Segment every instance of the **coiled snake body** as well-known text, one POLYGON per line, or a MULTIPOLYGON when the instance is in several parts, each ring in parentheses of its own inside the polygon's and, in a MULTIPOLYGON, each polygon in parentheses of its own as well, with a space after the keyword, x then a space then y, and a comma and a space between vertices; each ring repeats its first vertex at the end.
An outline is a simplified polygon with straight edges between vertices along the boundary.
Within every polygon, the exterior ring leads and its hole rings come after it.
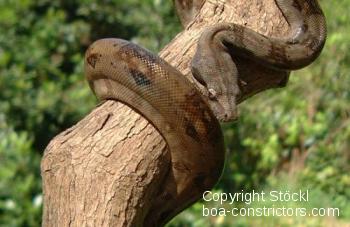
MULTIPOLYGON (((161 210, 159 219, 167 220, 190 203, 198 199, 205 190, 212 188, 220 176, 224 161, 224 145, 219 120, 226 121, 236 118, 236 98, 239 93, 239 89, 237 81, 238 75, 235 64, 232 60, 231 54, 249 58, 266 66, 278 70, 294 70, 305 66, 312 62, 319 54, 324 44, 326 36, 325 20, 322 12, 316 0, 275 0, 285 17, 291 28, 290 36, 285 38, 273 38, 262 35, 242 26, 234 24, 220 24, 206 29, 201 36, 198 43, 197 51, 192 62, 192 71, 195 79, 205 87, 207 93, 202 93, 177 70, 159 57, 140 47, 127 41, 119 39, 104 39, 94 42, 86 52, 85 63, 85 73, 90 86, 98 98, 102 100, 111 99, 120 101, 130 106, 149 120, 160 132, 168 144, 171 154, 172 165, 171 170, 158 201, 154 201, 151 209, 161 210)), ((177 0, 177 6, 181 5, 184 1, 177 0)), ((181 21, 188 22, 188 16, 181 21)))

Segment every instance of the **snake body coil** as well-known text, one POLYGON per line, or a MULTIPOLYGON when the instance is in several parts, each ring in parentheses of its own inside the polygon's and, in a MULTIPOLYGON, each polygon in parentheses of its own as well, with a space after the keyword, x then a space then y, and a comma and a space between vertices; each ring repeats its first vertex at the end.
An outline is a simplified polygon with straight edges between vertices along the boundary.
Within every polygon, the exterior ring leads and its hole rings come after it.
POLYGON ((164 213, 175 212, 166 208, 174 207, 175 203, 179 205, 188 203, 188 197, 192 201, 197 200, 203 189, 209 189, 215 184, 221 173, 224 160, 224 149, 222 132, 218 121, 198 90, 179 72, 160 58, 134 44, 118 39, 102 39, 92 44, 86 54, 85 72, 90 85, 96 96, 103 100, 110 99, 118 100, 130 106, 151 121, 164 137, 171 152, 172 168, 170 176, 174 178, 169 178, 164 192, 160 197, 161 202, 165 197, 168 202, 166 207, 163 202, 164 213))
MULTIPOLYGON (((127 41, 119 39, 104 39, 94 42, 86 52, 85 61, 85 73, 90 86, 98 98, 102 100, 111 99, 121 101, 140 113, 151 122, 160 132, 169 146, 172 165, 159 200, 153 202, 151 209, 157 210, 160 215, 154 219, 167 220, 190 203, 198 199, 204 191, 210 189, 217 182, 223 167, 225 154, 224 149, 223 137, 218 120, 229 120, 235 117, 236 97, 239 93, 237 71, 231 57, 232 54, 252 59, 276 70, 289 70, 302 67, 312 62, 319 54, 323 46, 326 34, 324 17, 316 1, 312 0, 275 0, 291 27, 291 35, 283 39, 272 38, 264 36, 242 26, 231 24, 222 24, 209 28, 204 32, 199 41, 197 52, 192 63, 192 70, 196 79, 205 86, 209 94, 209 98, 204 95, 177 70, 159 57, 140 47, 127 41)), ((186 24, 194 11, 192 10, 183 20, 186 24)), ((199 4, 192 4, 197 7, 203 5, 204 0, 197 0, 199 4)), ((177 0, 179 6, 187 1, 177 0)))

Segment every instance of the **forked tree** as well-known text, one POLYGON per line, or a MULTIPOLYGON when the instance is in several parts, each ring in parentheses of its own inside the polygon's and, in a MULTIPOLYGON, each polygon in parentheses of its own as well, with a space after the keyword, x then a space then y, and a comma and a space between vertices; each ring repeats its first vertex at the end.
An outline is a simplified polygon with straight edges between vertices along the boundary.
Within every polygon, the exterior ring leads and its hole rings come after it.
MULTIPOLYGON (((131 44, 113 40, 98 41, 86 54, 86 70, 90 84, 98 96, 108 99, 117 95, 122 101, 115 99, 105 100, 83 119, 75 125, 56 136, 45 149, 41 170, 43 179, 44 203, 43 226, 162 226, 174 216, 199 199, 202 192, 213 187, 218 180, 223 167, 224 149, 209 155, 199 152, 194 155, 191 150, 184 151, 195 143, 202 144, 201 128, 213 140, 221 136, 221 132, 212 132, 218 122, 209 117, 214 113, 221 121, 235 116, 235 105, 260 92, 271 88, 284 87, 288 81, 290 70, 301 68, 312 62, 319 54, 323 46, 325 38, 325 26, 323 17, 316 0, 187 0, 176 0, 175 5, 184 28, 158 55, 171 65, 159 61, 158 58, 131 44), (141 97, 144 87, 161 86, 166 90, 170 88, 165 84, 161 85, 173 73, 191 82, 189 88, 194 87, 202 92, 204 103, 191 88, 190 93, 182 94, 186 101, 195 107, 188 108, 183 100, 177 96, 170 101, 159 98, 159 102, 166 102, 170 109, 177 105, 171 102, 179 100, 184 103, 181 107, 187 110, 184 114, 179 110, 174 110, 182 120, 178 122, 177 116, 165 110, 158 112, 157 103, 149 106, 148 115, 133 106, 144 106, 143 102, 131 95, 126 97, 117 92, 133 90, 129 86, 141 87, 141 97), (114 80, 115 73, 126 71, 135 85, 121 85, 114 80), (223 110, 214 106, 222 99, 221 95, 231 95, 227 114, 219 115, 223 110), (183 134, 171 133, 174 127, 183 127, 183 134), (161 116, 152 121, 148 118, 153 113, 161 116), (198 118, 190 117, 193 113, 199 115, 200 123, 193 122, 198 118), (214 112, 206 112, 206 104, 210 105, 214 112), (163 124, 162 121, 167 122, 175 121, 179 125, 163 124), (108 78, 105 71, 113 74, 112 79, 108 78), (197 62, 192 63, 196 52, 197 62), (181 136, 181 141, 177 141, 176 135, 181 136), (110 59, 118 58, 121 63, 110 59), (166 78, 158 79, 157 74, 166 78), (179 71, 172 70, 170 65, 179 71)), ((179 79, 172 88, 181 90, 184 86, 179 79)))

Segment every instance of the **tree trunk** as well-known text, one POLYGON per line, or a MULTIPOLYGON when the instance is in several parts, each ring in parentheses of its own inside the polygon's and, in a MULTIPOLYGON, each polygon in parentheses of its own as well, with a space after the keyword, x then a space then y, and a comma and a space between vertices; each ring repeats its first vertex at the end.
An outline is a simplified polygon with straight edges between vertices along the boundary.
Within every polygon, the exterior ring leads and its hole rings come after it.
MULTIPOLYGON (((145 119, 127 106, 117 101, 106 101, 95 109, 87 116, 74 126, 56 136, 50 143, 45 151, 41 169, 43 180, 44 203, 43 226, 142 226, 150 220, 154 214, 149 213, 152 203, 159 195, 161 185, 170 167, 170 158, 166 143, 156 129, 145 119)), ((192 81, 189 65, 195 50, 196 42, 204 27, 218 22, 229 21, 244 25, 266 35, 282 35, 288 33, 288 26, 273 0, 208 0, 203 4, 200 12, 193 22, 189 23, 183 32, 178 35, 161 51, 160 56, 178 69, 192 81)), ((240 73, 240 84, 243 95, 239 98, 240 102, 250 96, 268 88, 284 86, 288 79, 288 74, 284 73, 277 74, 250 62, 244 62, 237 59, 237 66, 240 73)))

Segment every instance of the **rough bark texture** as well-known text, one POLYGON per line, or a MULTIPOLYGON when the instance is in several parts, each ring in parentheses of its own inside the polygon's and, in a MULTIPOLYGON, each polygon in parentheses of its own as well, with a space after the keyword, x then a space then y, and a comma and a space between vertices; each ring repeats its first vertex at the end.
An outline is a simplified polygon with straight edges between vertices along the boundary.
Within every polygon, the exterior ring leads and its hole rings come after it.
MULTIPOLYGON (((46 149, 42 162, 42 170, 44 198, 43 226, 141 226, 147 222, 146 217, 153 200, 158 196, 158 191, 169 169, 170 158, 166 143, 156 129, 144 118, 124 104, 114 101, 108 101, 94 109, 91 113, 73 127, 61 133, 52 140, 46 149)), ((189 24, 186 29, 161 51, 160 56, 177 68, 191 79, 189 65, 195 49, 198 38, 204 26, 220 22, 227 21, 243 24, 266 35, 282 35, 289 31, 285 21, 273 0, 234 0, 220 1, 208 0, 204 4, 201 12, 194 22, 189 24)), ((282 86, 288 81, 288 75, 284 73, 278 75, 257 65, 237 59, 240 76, 240 84, 243 94, 240 101, 260 91, 274 87, 282 86)))
MULTIPOLYGON (((160 53, 160 56, 186 75, 192 81, 190 69, 190 64, 196 48, 196 43, 201 33, 206 26, 213 25, 218 23, 227 22, 241 24, 258 32, 270 36, 284 36, 288 31, 288 25, 280 11, 273 0, 248 0, 244 1, 230 0, 207 0, 204 4, 200 13, 193 22, 188 25, 183 32, 177 35, 172 42, 167 45, 160 53)), ((252 95, 269 88, 280 87, 285 85, 289 79, 287 73, 273 71, 262 67, 252 62, 240 59, 234 59, 238 69, 240 77, 240 88, 242 91, 242 96, 238 98, 240 102, 252 95)))

